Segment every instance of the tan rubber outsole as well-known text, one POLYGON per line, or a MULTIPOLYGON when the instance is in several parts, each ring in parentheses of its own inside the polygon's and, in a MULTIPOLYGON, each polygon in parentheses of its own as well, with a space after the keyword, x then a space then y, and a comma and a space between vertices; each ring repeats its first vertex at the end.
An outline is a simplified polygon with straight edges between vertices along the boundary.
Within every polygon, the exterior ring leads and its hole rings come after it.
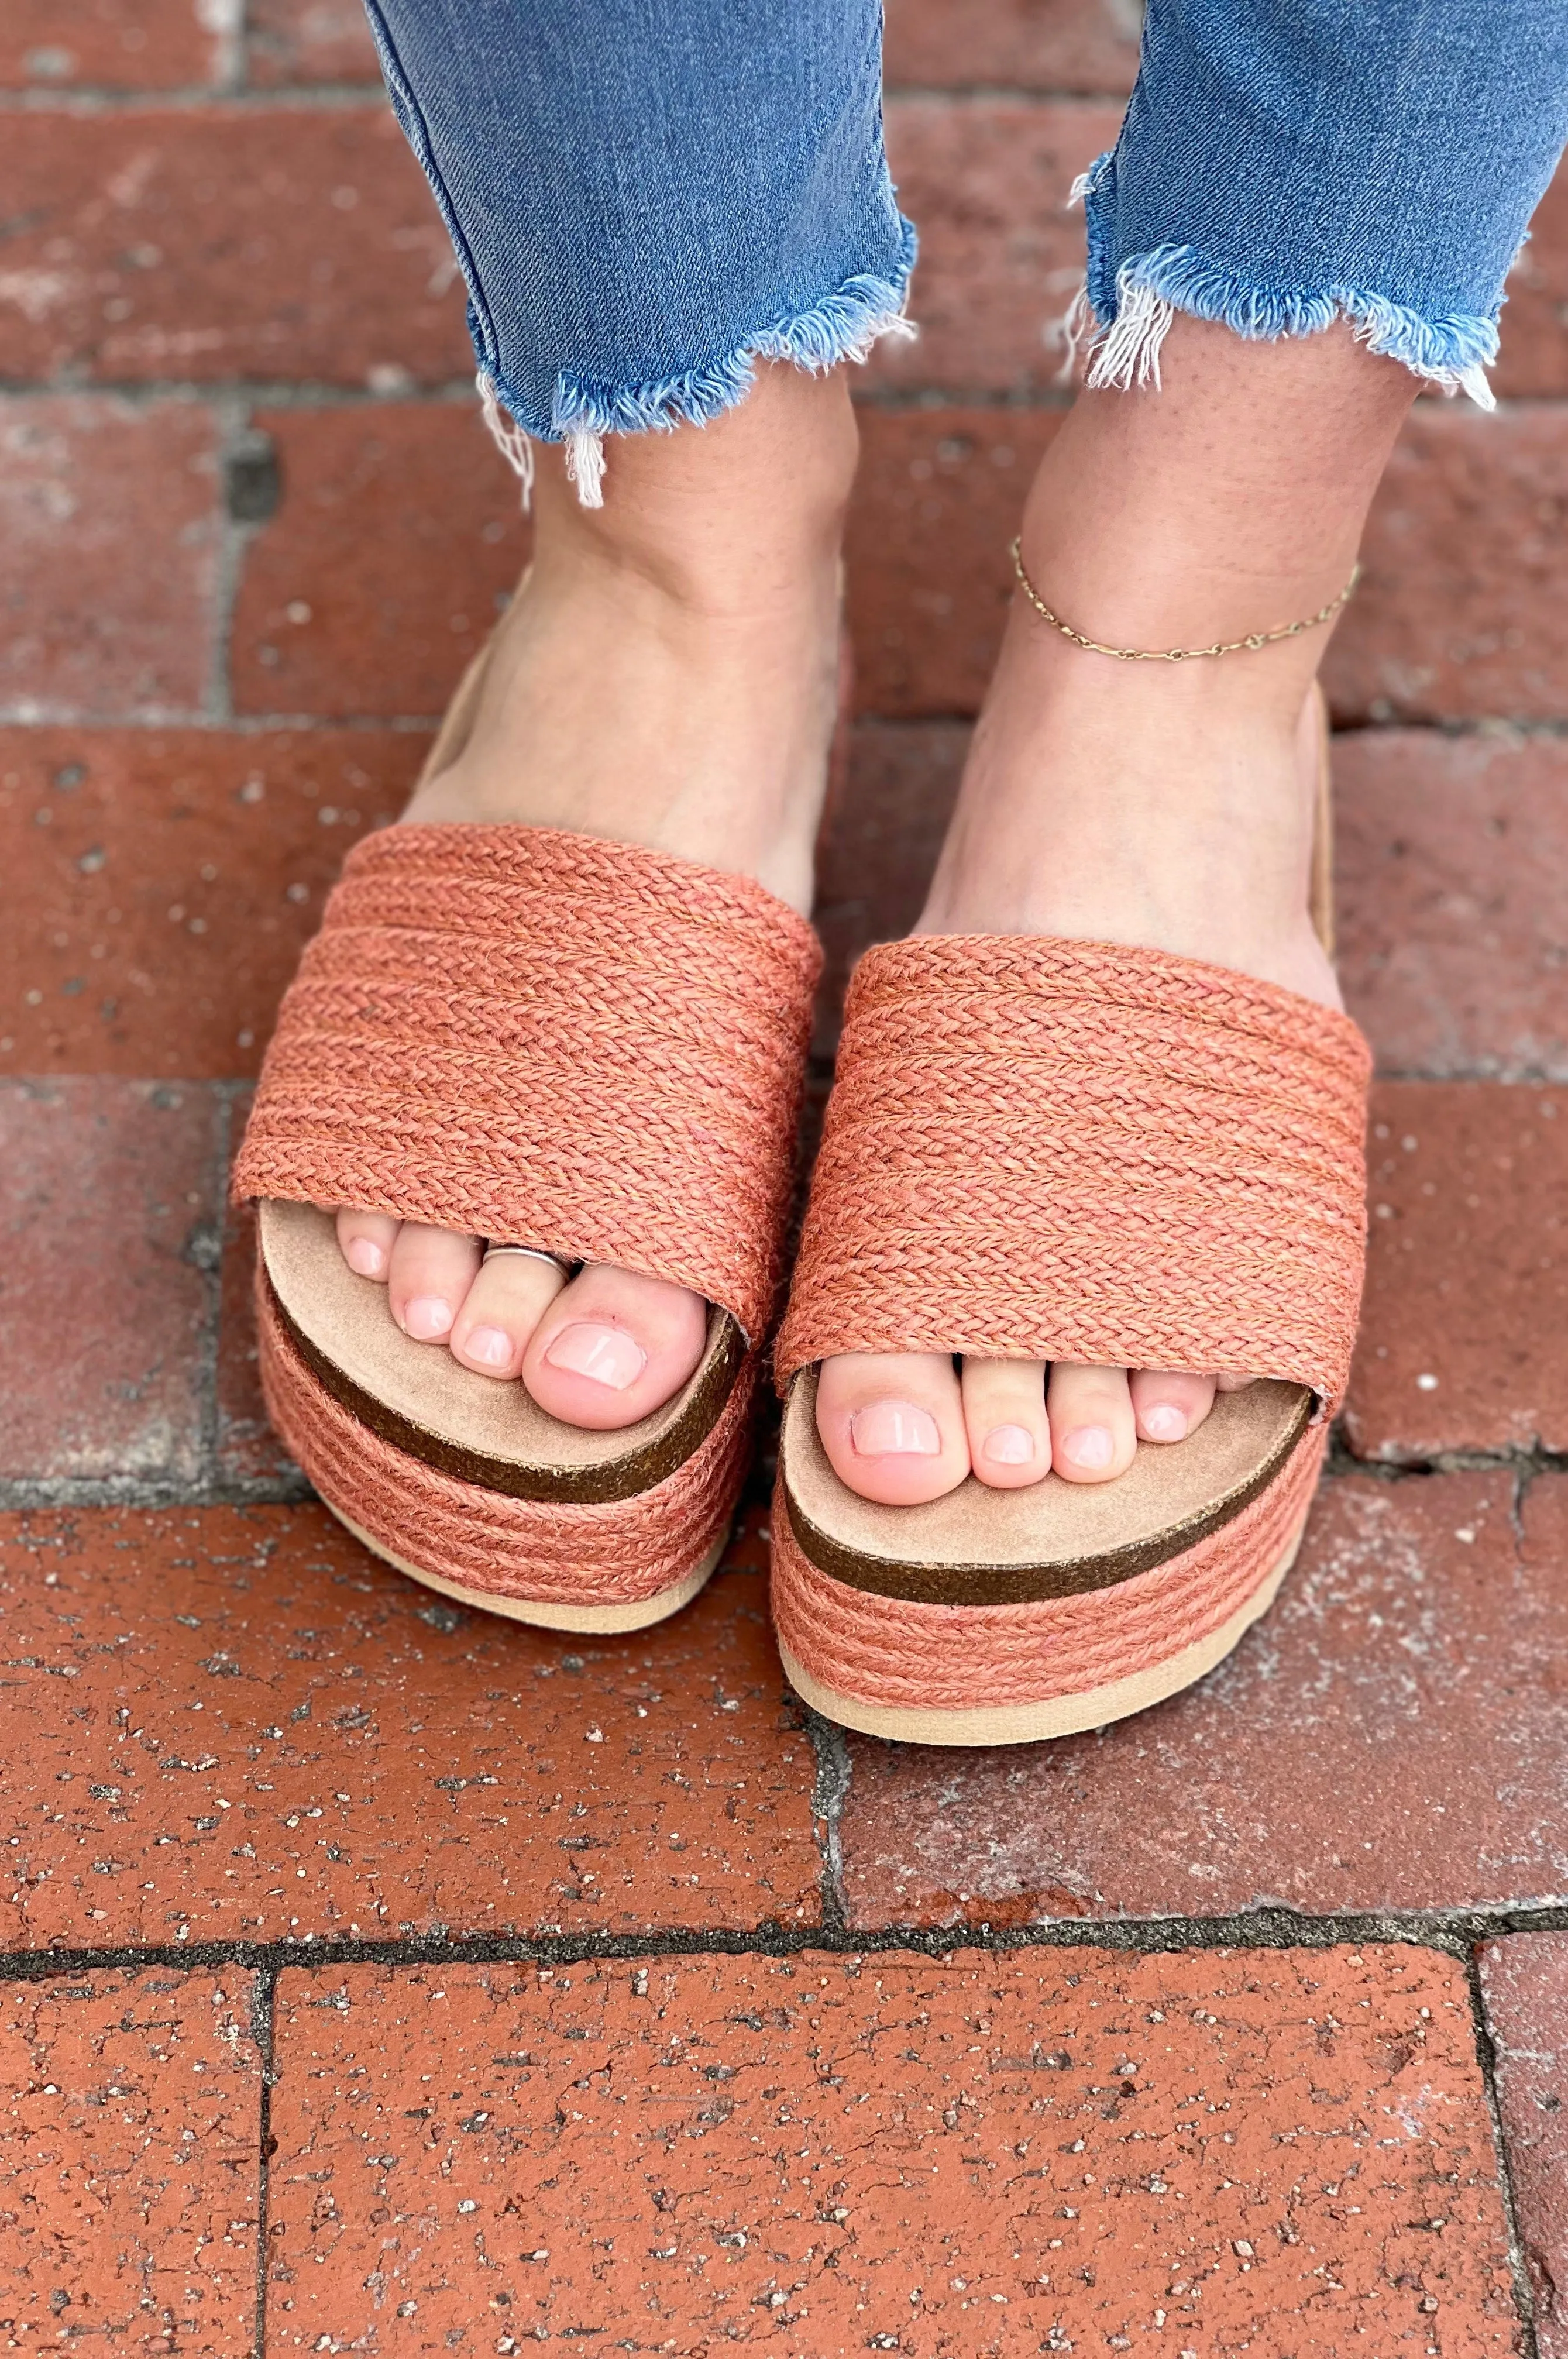
POLYGON ((815 1680, 785 1647, 780 1649, 786 1675, 804 1702, 835 1723, 864 1734, 903 1743, 940 1745, 1006 1745, 1040 1742, 1097 1728, 1148 1709, 1203 1679, 1231 1653, 1251 1625, 1269 1610, 1301 1547, 1305 1516, 1279 1559, 1252 1595, 1218 1629, 1149 1669, 1090 1690, 1034 1703, 959 1710, 882 1706, 834 1690, 815 1680))
POLYGON ((577 1607, 531 1601, 469 1588, 423 1569, 381 1544, 328 1500, 322 1502, 356 1540, 399 1572, 463 1605, 546 1629, 578 1635, 612 1635, 634 1632, 651 1626, 678 1612, 697 1595, 714 1571, 729 1541, 727 1530, 693 1570, 650 1598, 630 1603, 577 1607))

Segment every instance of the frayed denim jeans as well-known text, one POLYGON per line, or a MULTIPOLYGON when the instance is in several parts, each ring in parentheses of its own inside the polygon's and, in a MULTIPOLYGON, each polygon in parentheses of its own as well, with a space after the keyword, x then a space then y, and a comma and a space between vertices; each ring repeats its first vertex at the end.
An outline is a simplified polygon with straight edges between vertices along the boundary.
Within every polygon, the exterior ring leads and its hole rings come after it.
MULTIPOLYGON (((604 436, 706 419, 743 397, 758 358, 827 369, 903 325, 916 234, 898 211, 882 146, 878 0, 366 0, 395 109, 434 188, 464 273, 486 416, 526 479, 528 437, 563 442, 583 499, 598 501, 604 436)), ((1090 382, 1159 384, 1160 344, 1176 309, 1259 339, 1310 332, 1345 317, 1372 349, 1485 403, 1508 270, 1568 134, 1568 0, 1149 0, 1139 73, 1117 144, 1077 184, 1088 218, 1088 275, 1071 325, 1094 336, 1090 382)))

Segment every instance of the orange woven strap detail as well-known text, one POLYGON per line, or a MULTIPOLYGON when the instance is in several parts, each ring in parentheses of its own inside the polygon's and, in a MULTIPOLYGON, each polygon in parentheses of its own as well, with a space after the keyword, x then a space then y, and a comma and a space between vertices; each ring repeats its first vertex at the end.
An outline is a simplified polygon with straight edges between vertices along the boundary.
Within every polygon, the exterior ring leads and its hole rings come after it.
POLYGON ((1331 1410, 1343 1394, 1355 1332, 1365 1252, 1364 1125, 1369 1052, 1351 1019, 1266 983, 1156 951, 1033 939, 927 937, 872 950, 855 972, 800 1251, 777 1353, 781 1381, 810 1362, 844 1351, 931 1350, 1268 1375, 1309 1385, 1331 1410))
POLYGON ((779 1640, 816 1680, 838 1692, 879 1704, 953 1711, 1035 1702, 1086 1692, 1154 1668, 1221 1628, 1255 1593, 1282 1557, 1310 1504, 1328 1434, 1323 1425, 1305 1435, 1273 1484, 1231 1520, 1175 1558, 1112 1587, 1073 1596, 1007 1605, 941 1606, 873 1595, 835 1580, 808 1560, 793 1536, 787 1507, 775 1503, 770 1604, 779 1640))
POLYGON ((695 1452, 660 1484, 631 1499, 584 1506, 518 1501, 447 1475, 380 1440, 331 1397, 294 1353, 266 1286, 257 1284, 257 1310, 264 1395, 273 1426, 324 1499, 393 1554, 466 1588, 503 1598, 576 1605, 630 1603, 651 1598, 689 1573, 726 1531, 750 1462, 757 1361, 748 1357, 717 1422, 695 1452))
POLYGON ((539 1245, 571 1258, 614 1261, 689 1287, 731 1311, 754 1342, 771 1318, 792 1181, 796 1125, 820 951, 809 924, 756 884, 663 855, 564 832, 510 826, 448 825, 388 829, 354 849, 281 1010, 234 1176, 236 1194, 361 1206, 475 1234, 539 1245))

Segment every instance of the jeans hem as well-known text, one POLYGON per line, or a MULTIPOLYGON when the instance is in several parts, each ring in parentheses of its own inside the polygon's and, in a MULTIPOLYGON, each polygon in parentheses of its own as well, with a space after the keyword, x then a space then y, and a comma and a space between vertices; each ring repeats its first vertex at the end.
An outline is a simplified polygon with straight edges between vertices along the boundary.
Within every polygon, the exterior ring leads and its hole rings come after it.
POLYGON ((517 436, 565 444, 569 473, 584 506, 602 506, 605 436, 670 430, 684 423, 702 425, 739 404, 752 387, 758 361, 786 361, 816 375, 846 362, 865 362, 876 342, 887 334, 912 337, 918 331, 904 314, 918 246, 914 225, 900 217, 900 251, 893 275, 855 274, 804 310, 780 318, 746 335, 733 350, 717 360, 663 379, 622 387, 565 373, 558 375, 549 420, 534 419, 493 367, 482 367, 478 383, 491 432, 527 485, 530 471, 518 462, 517 436), (498 404, 517 423, 509 429, 496 413, 498 404))
POLYGON ((1345 319, 1370 352, 1394 360, 1448 395, 1463 392, 1485 410, 1497 406, 1485 371, 1498 354, 1497 318, 1464 314, 1432 319, 1374 291, 1332 285, 1311 290, 1255 286, 1238 273, 1215 268, 1189 245, 1165 245, 1125 260, 1111 272, 1108 232, 1096 201, 1099 182, 1111 158, 1104 157, 1075 183, 1073 195, 1084 202, 1088 236, 1088 274, 1064 324, 1069 371, 1080 343, 1088 339, 1087 385, 1123 390, 1160 385, 1160 348, 1176 310, 1227 326, 1244 338, 1265 341, 1316 333, 1345 319))

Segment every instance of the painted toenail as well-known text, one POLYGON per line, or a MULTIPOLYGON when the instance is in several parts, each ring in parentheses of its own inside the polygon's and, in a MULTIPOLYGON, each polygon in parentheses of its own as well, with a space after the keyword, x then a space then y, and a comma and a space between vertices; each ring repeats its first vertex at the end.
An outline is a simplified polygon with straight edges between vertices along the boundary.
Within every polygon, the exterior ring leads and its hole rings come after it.
POLYGON ((850 1420, 850 1437, 856 1455, 866 1457, 904 1454, 932 1456, 941 1453, 941 1440, 936 1421, 929 1412, 910 1404, 882 1399, 855 1413, 850 1420))
POLYGON ((387 1256, 383 1248, 369 1238, 354 1238, 343 1246, 343 1254, 348 1266, 357 1274, 370 1277, 376 1277, 382 1275, 386 1267, 387 1256))
POLYGON ((448 1334, 453 1323, 453 1310, 442 1298, 421 1298, 412 1299, 405 1307, 402 1322, 407 1332, 417 1340, 437 1340, 448 1334))
POLYGON ((567 1325, 552 1341, 543 1355, 549 1365, 589 1378, 618 1391, 630 1387, 647 1365, 647 1353, 626 1331, 587 1322, 567 1325))
POLYGON ((1006 1425, 992 1430, 986 1436, 982 1454, 987 1461, 1001 1464, 1016 1465, 1029 1463, 1035 1455, 1034 1440, 1029 1430, 1018 1425, 1006 1425))
POLYGON ((1111 1431, 1105 1427, 1094 1426, 1076 1430, 1064 1437, 1062 1445, 1063 1454, 1073 1464, 1084 1469, 1095 1469, 1109 1465, 1115 1455, 1115 1440, 1111 1431))
POLYGON ((473 1330, 462 1346, 463 1356, 479 1361, 489 1366, 500 1367, 508 1365, 515 1353, 511 1338, 501 1330, 482 1325, 473 1330))
POLYGON ((1185 1438, 1189 1426, 1187 1416, 1177 1407, 1168 1404, 1156 1404, 1144 1410, 1141 1421, 1145 1434, 1150 1439, 1162 1442, 1176 1442, 1185 1438))

